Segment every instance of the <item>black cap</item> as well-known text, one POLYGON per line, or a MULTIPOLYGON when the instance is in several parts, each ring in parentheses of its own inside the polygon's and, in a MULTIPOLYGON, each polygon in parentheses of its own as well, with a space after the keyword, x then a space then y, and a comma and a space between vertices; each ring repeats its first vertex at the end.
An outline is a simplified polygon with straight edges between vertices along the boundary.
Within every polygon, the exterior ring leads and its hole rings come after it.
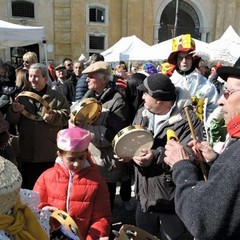
POLYGON ((144 79, 143 84, 139 85, 137 88, 142 91, 146 92, 152 97, 158 100, 165 101, 175 101, 176 97, 176 90, 174 85, 168 76, 165 75, 160 73, 156 73, 158 74, 154 74, 150 75, 144 79))
POLYGON ((227 66, 218 68, 217 70, 217 74, 225 81, 227 81, 227 78, 230 76, 235 76, 239 78, 240 80, 240 58, 238 58, 238 59, 235 63, 233 67, 227 66))

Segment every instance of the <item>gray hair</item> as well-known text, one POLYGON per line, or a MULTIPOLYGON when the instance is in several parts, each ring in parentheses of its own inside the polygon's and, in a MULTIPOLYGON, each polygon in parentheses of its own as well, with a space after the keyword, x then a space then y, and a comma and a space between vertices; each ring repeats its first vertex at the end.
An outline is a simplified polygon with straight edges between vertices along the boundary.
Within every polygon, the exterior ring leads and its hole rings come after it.
POLYGON ((108 82, 112 81, 113 79, 113 78, 112 74, 108 74, 100 72, 97 72, 96 74, 99 78, 103 78, 105 76, 107 78, 108 82))
POLYGON ((48 77, 48 70, 46 65, 41 63, 35 63, 31 65, 29 69, 40 69, 42 73, 43 78, 44 77, 48 77))

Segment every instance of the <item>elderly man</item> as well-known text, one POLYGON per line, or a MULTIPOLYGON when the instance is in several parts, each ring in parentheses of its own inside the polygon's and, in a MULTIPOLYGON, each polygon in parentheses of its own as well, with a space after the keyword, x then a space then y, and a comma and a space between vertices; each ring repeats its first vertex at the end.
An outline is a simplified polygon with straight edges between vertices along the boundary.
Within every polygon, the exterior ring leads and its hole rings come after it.
MULTIPOLYGON (((190 129, 184 108, 191 106, 191 98, 188 92, 180 88, 176 88, 167 75, 159 74, 153 74, 148 76, 138 88, 143 91, 144 108, 139 109, 134 120, 133 124, 139 124, 153 132, 154 138, 152 149, 142 149, 142 155, 133 157, 135 166, 136 186, 136 194, 138 202, 136 213, 136 223, 138 227, 146 231, 163 239, 173 240, 178 239, 191 239, 184 225, 175 213, 174 200, 174 194, 175 188, 171 174, 171 170, 163 161, 168 129, 173 130, 181 143, 186 143, 190 141, 191 137, 190 129)), ((202 139, 202 125, 200 120, 190 108, 189 107, 189 114, 197 136, 202 139)))
POLYGON ((91 132, 92 137, 89 149, 95 163, 99 168, 103 176, 106 180, 110 194, 111 207, 113 208, 116 189, 116 183, 121 180, 126 169, 126 164, 120 162, 114 157, 114 153, 112 145, 112 140, 119 131, 130 124, 130 111, 125 99, 117 90, 114 83, 110 80, 112 79, 111 67, 107 62, 99 61, 92 64, 81 73, 87 74, 88 91, 83 98, 95 98, 102 104, 102 111, 99 117, 92 125, 86 124, 82 126, 91 132))
POLYGON ((11 106, 9 107, 7 115, 7 120, 12 123, 17 125, 19 136, 20 151, 17 157, 18 162, 20 166, 23 179, 23 188, 33 189, 32 188, 35 182, 42 172, 53 165, 56 157, 57 146, 56 141, 57 132, 65 126, 67 126, 68 117, 70 112, 69 105, 66 98, 61 94, 53 90, 47 85, 48 77, 48 71, 46 66, 39 63, 31 64, 29 71, 29 81, 31 85, 31 92, 36 94, 47 102, 51 111, 47 111, 40 102, 34 99, 25 97, 19 98, 19 102, 17 101, 13 102, 11 106))
POLYGON ((219 97, 217 90, 214 85, 207 80, 203 75, 199 73, 197 69, 200 59, 201 58, 193 54, 193 51, 195 51, 195 43, 190 34, 185 34, 187 35, 182 35, 176 42, 176 39, 173 40, 173 52, 169 55, 168 60, 169 63, 175 65, 176 67, 171 77, 171 79, 175 86, 187 89, 192 97, 197 97, 197 99, 203 99, 206 105, 205 107, 201 106, 199 113, 204 120, 206 120, 211 112, 216 108, 216 104, 219 97), (203 109, 206 109, 205 116, 202 113, 203 109))
POLYGON ((240 109, 239 105, 240 99, 240 57, 233 67, 223 67, 217 70, 220 77, 225 81, 225 89, 224 93, 217 103, 222 106, 223 113, 229 136, 222 150, 222 154, 218 155, 212 150, 206 142, 201 142, 193 141, 188 144, 195 152, 194 156, 195 160, 202 160, 211 161, 216 160, 212 164, 210 169, 208 181, 205 182, 200 179, 197 173, 197 166, 181 144, 172 140, 166 145, 166 156, 164 160, 172 169, 174 184, 176 184, 175 203, 177 213, 194 237, 198 240, 205 239, 212 240, 217 239, 217 240, 240 239, 240 222, 239 218, 240 214, 240 154, 240 109))

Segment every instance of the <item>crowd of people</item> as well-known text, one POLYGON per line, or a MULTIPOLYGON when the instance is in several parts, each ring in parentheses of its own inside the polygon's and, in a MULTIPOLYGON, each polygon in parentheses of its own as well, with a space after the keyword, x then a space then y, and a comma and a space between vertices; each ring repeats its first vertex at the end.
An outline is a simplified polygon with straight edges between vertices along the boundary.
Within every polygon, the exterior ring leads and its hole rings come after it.
MULTIPOLYGON (((120 186, 120 194, 125 210, 135 213, 135 226, 162 240, 205 240, 238 239, 240 235, 239 204, 240 200, 238 175, 239 165, 238 144, 239 146, 240 109, 238 105, 240 98, 240 57, 234 66, 215 65, 211 69, 195 50, 195 43, 189 35, 182 35, 174 45, 169 57, 158 66, 152 62, 143 63, 135 62, 128 66, 123 60, 114 66, 104 61, 104 57, 98 53, 94 54, 87 60, 82 57, 74 61, 70 58, 64 58, 58 66, 47 66, 38 62, 37 55, 33 52, 28 52, 23 55, 23 65, 16 69, 8 67, 1 59, 0 64, 1 84, 0 115, 0 239, 61 239, 56 231, 52 235, 54 226, 51 214, 59 210, 65 211, 58 216, 65 220, 68 215, 76 224, 78 231, 60 224, 60 235, 68 239, 106 240, 120 237, 112 228, 112 217, 115 206, 117 187, 120 186), (113 143, 117 136, 131 132, 130 126, 136 126, 152 135, 153 140, 151 148, 140 147, 139 152, 132 157, 122 157, 117 155, 113 143), (22 201, 20 189, 26 189, 37 195, 39 200, 34 209, 31 204, 22 201), (78 106, 84 106, 89 102, 98 106, 96 114, 92 114, 93 108, 88 109, 84 114, 77 115, 76 110, 78 106), (136 202, 132 202, 132 185, 134 185, 136 202), (36 211, 46 215, 44 219, 36 211), (38 234, 31 230, 34 226, 38 234), (90 122, 90 115, 94 115, 90 122)), ((136 144, 137 139, 132 139, 132 145, 136 144)))

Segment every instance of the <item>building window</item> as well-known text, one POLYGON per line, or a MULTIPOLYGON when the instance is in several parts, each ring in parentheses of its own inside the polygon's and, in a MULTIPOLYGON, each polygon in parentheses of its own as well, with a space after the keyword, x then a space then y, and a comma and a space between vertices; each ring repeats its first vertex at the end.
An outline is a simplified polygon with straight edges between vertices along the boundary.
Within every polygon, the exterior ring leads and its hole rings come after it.
POLYGON ((104 50, 104 46, 105 38, 104 36, 89 36, 89 50, 104 50))
POLYGON ((98 7, 90 7, 89 10, 89 20, 90 22, 105 23, 105 9, 98 7))
POLYGON ((26 1, 13 1, 12 4, 12 16, 15 17, 22 17, 33 18, 35 17, 34 10, 34 4, 30 2, 26 1))

